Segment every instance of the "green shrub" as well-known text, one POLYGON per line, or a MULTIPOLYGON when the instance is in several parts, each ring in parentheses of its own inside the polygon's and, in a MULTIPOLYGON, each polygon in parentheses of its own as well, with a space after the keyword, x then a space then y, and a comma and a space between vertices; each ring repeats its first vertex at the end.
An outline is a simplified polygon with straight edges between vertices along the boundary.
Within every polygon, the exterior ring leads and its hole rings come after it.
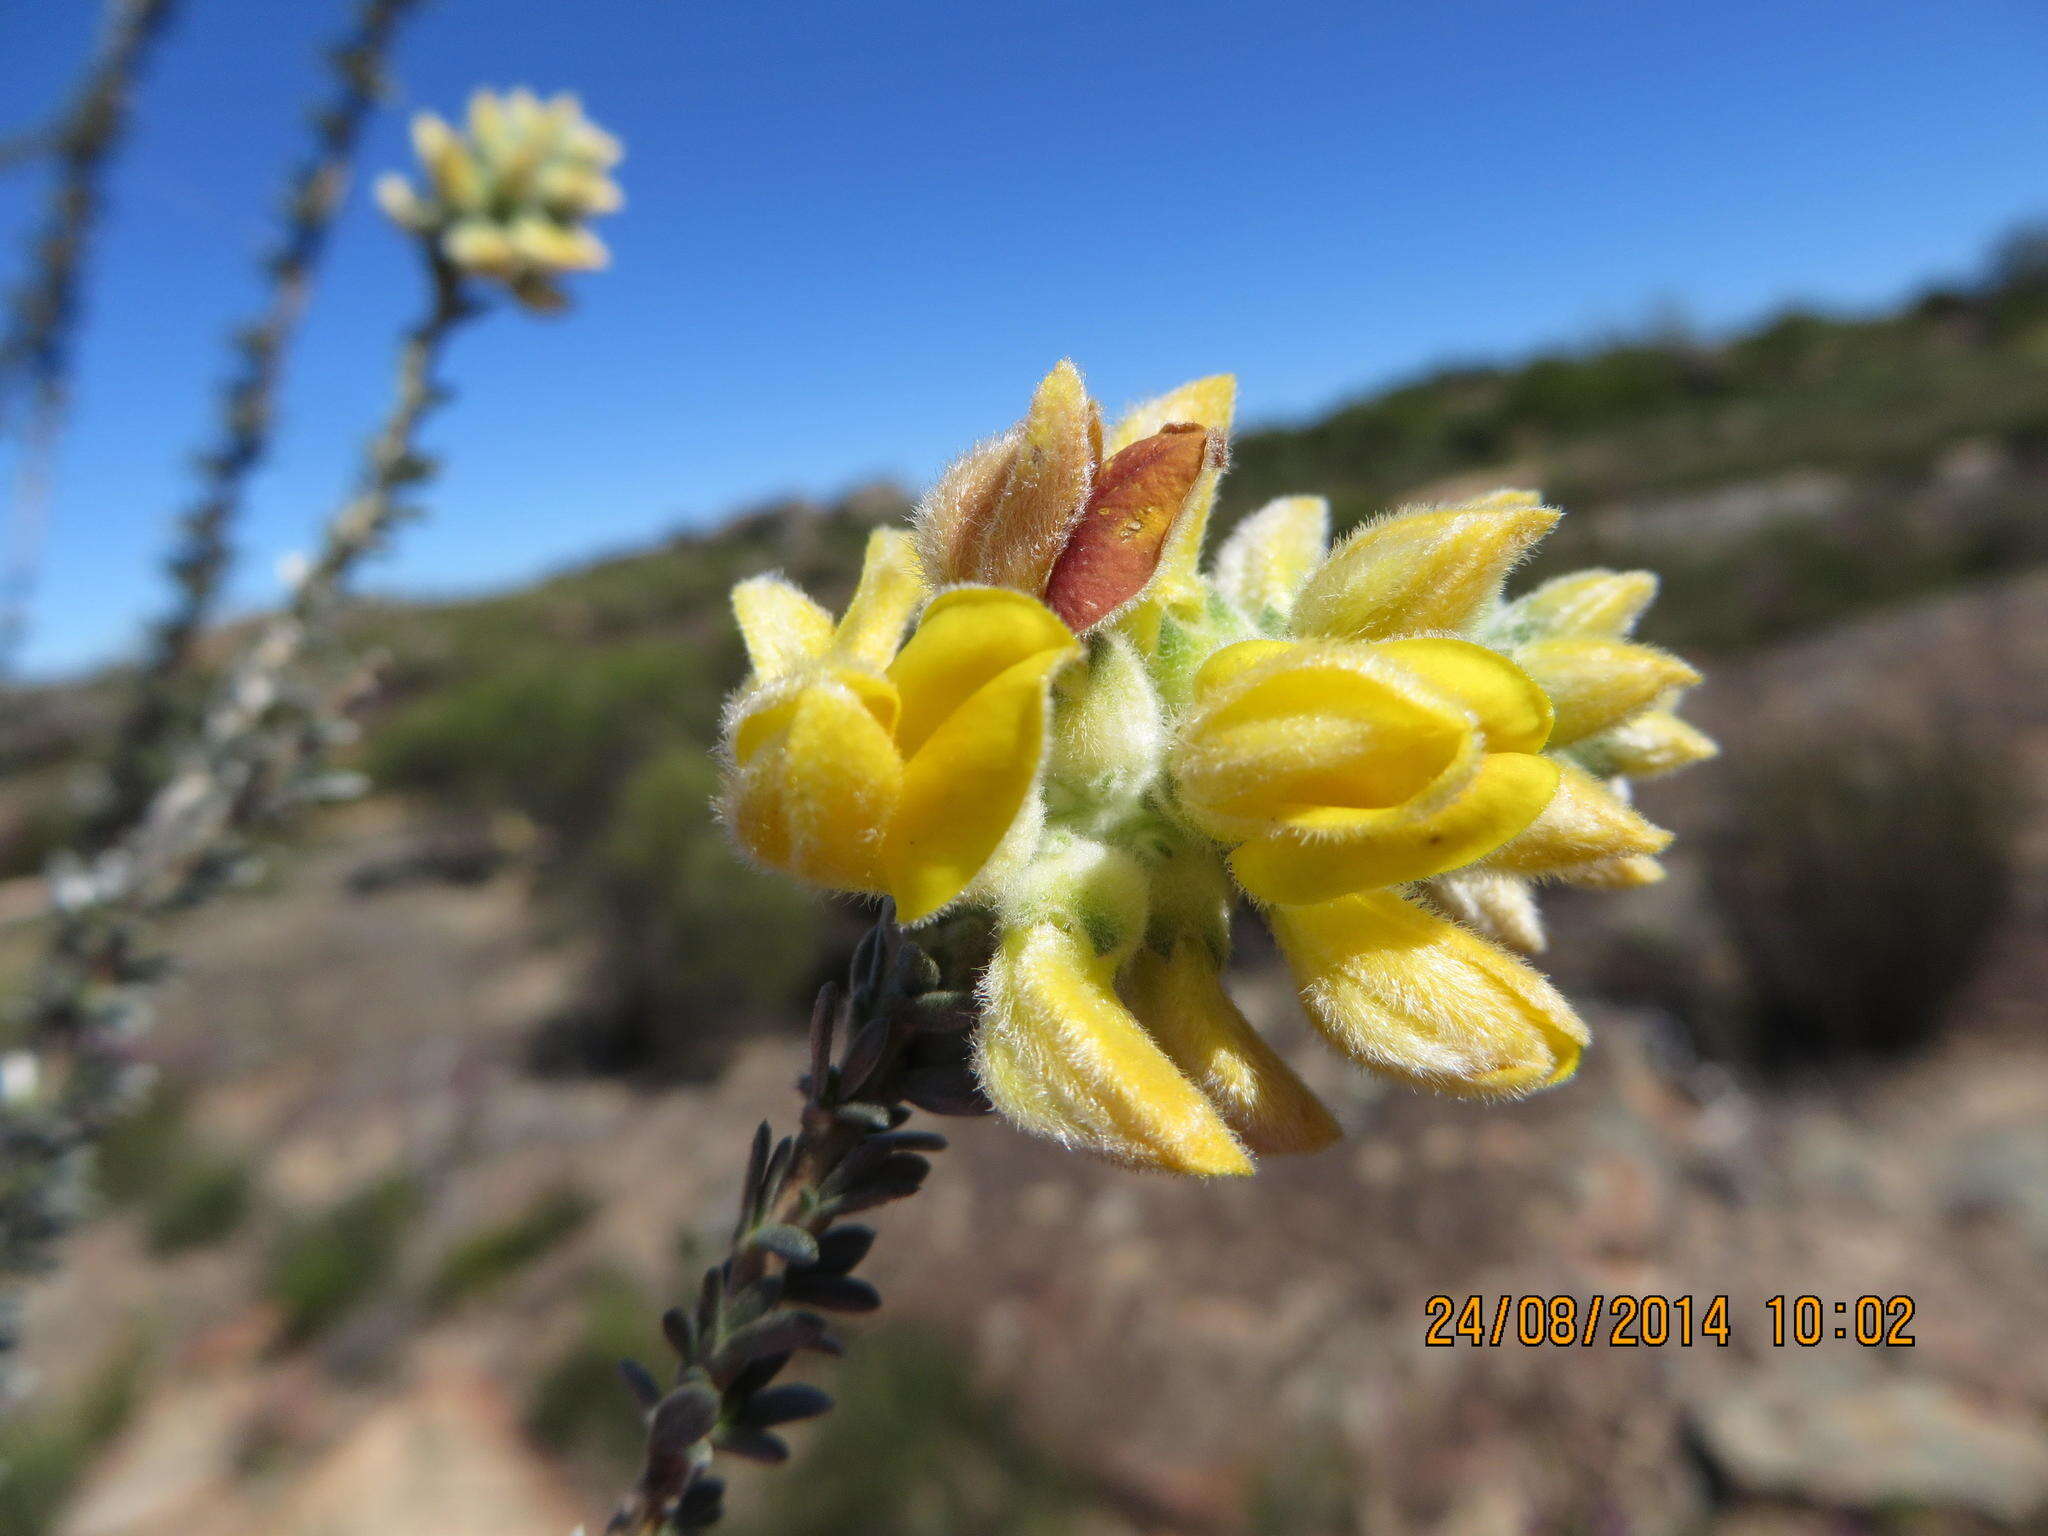
POLYGON ((653 1366, 672 1355, 659 1331, 660 1306, 628 1277, 606 1270, 589 1277, 584 1289, 581 1327, 576 1337, 536 1383, 526 1416, 528 1430, 544 1449, 588 1460, 613 1480, 621 1480, 636 1470, 646 1440, 643 1423, 619 1371, 622 1360, 634 1359, 653 1366))
POLYGON ((152 1252, 162 1258, 224 1241, 240 1229, 251 1209, 254 1182, 248 1163, 238 1157, 187 1160, 175 1167, 154 1202, 147 1224, 147 1243, 152 1252))
POLYGON ((591 1198, 577 1189, 561 1188, 542 1193, 521 1212, 501 1222, 480 1228, 453 1246, 438 1265, 427 1287, 427 1303, 436 1310, 451 1307, 493 1290, 574 1234, 597 1209, 591 1198))
POLYGON ((1068 1530, 1087 1503, 1088 1486, 1029 1441, 1005 1404, 976 1387, 955 1343, 925 1331, 888 1326, 856 1339, 828 1387, 841 1405, 814 1425, 796 1426, 789 1434, 801 1460, 764 1490, 758 1516, 740 1522, 740 1530, 788 1536, 949 1536, 968 1531, 994 1536, 1033 1536, 1068 1530))
POLYGON ((405 1229, 420 1206, 420 1192, 409 1176, 397 1175, 374 1182, 318 1216, 298 1223, 285 1232, 274 1247, 265 1283, 265 1296, 280 1310, 278 1348, 296 1347, 325 1332, 385 1282, 396 1264, 405 1229))
POLYGON ((45 1536, 76 1486, 97 1456, 131 1419, 149 1359, 147 1339, 137 1331, 116 1348, 74 1400, 60 1407, 17 1413, 0 1423, 0 1536, 45 1536))
POLYGON ((1725 1046, 1765 1067, 1889 1054, 1916 1047, 1931 1036, 2006 906, 2012 881, 2015 778, 2006 760, 1960 736, 1873 726, 1859 737, 1815 722, 1811 741, 1790 749, 1730 756, 1735 822, 1711 854, 1712 892, 1740 956, 1746 1002, 1725 1046))

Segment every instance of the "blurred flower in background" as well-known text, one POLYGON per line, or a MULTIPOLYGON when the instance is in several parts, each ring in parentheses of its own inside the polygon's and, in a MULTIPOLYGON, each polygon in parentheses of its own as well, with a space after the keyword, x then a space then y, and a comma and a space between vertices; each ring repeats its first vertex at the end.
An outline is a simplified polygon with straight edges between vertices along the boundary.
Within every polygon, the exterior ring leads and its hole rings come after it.
POLYGON ((545 101, 523 88, 500 94, 481 89, 471 97, 465 129, 458 130, 434 113, 419 113, 412 122, 413 144, 426 176, 424 191, 398 172, 381 176, 375 188, 379 205, 401 226, 436 242, 441 255, 457 269, 503 282, 522 303, 536 310, 557 310, 567 302, 555 282, 561 275, 603 268, 610 254, 588 225, 593 218, 618 211, 624 199, 609 173, 624 156, 619 141, 587 119, 576 96, 565 92, 545 101))

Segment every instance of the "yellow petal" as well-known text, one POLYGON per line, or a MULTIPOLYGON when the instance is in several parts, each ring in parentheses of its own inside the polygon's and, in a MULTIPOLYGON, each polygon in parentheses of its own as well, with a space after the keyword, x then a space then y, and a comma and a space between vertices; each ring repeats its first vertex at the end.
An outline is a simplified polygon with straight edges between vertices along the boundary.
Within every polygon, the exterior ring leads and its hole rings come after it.
POLYGON ((1271 631, 1285 628, 1298 592, 1324 556, 1329 533, 1329 507, 1324 497, 1300 496, 1276 499, 1241 521, 1220 547, 1215 564, 1215 586, 1254 623, 1271 631))
POLYGON ((1376 891, 1311 906, 1271 908, 1268 917, 1289 961, 1310 1016, 1337 1047, 1375 1071, 1440 1092, 1467 1097, 1509 1097, 1553 1085, 1572 1075, 1587 1039, 1586 1029, 1565 999, 1536 972, 1489 942, 1390 893, 1376 891))
POLYGON ((983 1017, 976 1048, 982 1083, 999 1110, 1023 1129, 1135 1166, 1203 1176, 1249 1174, 1252 1162, 1213 1107, 1162 1051, 1114 994, 1110 961, 1089 954, 1083 942, 1056 926, 1042 924, 1007 932, 983 982, 983 1017))
POLYGON ((1513 658, 1538 682, 1550 697, 1556 715, 1550 739, 1551 746, 1566 746, 1624 720, 1673 689, 1687 687, 1700 681, 1700 675, 1683 661, 1663 651, 1630 642, 1609 639, 1559 636, 1532 641, 1516 648, 1513 658))
POLYGON ((1556 793, 1532 825, 1484 859, 1484 866, 1493 872, 1529 876, 1548 875, 1595 861, 1662 852, 1672 840, 1672 833, 1653 825, 1599 781, 1575 765, 1563 763, 1556 793))
POLYGON ((1198 940, 1182 938, 1167 956, 1147 944, 1124 967, 1119 987, 1130 1008, 1171 1062, 1206 1096, 1228 1126, 1251 1152, 1264 1155, 1302 1154, 1320 1150, 1339 1139, 1341 1132, 1325 1107, 1286 1062, 1253 1029, 1224 988, 1216 960, 1198 940))
POLYGON ((1362 814, 1400 806, 1434 787, 1445 797, 1475 768, 1481 744, 1470 714, 1410 674, 1352 648, 1299 646, 1249 667, 1211 692, 1184 724, 1170 763, 1183 809, 1205 829, 1228 843, 1289 827, 1302 831, 1338 831, 1378 819, 1362 814))
POLYGON ((903 786, 903 765, 885 728, 856 693, 832 681, 808 683, 780 697, 768 697, 733 731, 735 764, 724 797, 724 815, 743 847, 766 865, 838 890, 873 890, 879 885, 879 856, 903 786))
POLYGON ((905 629, 925 591, 912 536, 899 529, 883 528, 872 531, 867 544, 860 579, 834 635, 833 649, 839 658, 873 671, 885 669, 896 655, 905 629))
POLYGON ((1539 954, 1546 948, 1546 937, 1532 883, 1522 878, 1476 870, 1458 870, 1441 875, 1427 884, 1429 894, 1448 915, 1494 942, 1527 954, 1539 954))
POLYGON ((1553 715, 1551 702, 1535 680, 1500 652, 1470 642, 1440 637, 1423 637, 1382 643, 1373 652, 1411 670, 1473 712, 1492 751, 1520 753, 1541 752, 1551 732, 1553 715))
POLYGON ((973 693, 1016 664, 1043 653, 1073 654, 1078 650, 1076 639, 1037 599, 1003 588, 963 587, 943 592, 929 605, 914 634, 888 669, 903 698, 903 709, 897 737, 901 750, 909 757, 973 693))
POLYGON ((1464 630, 1493 603, 1510 568, 1557 522, 1556 511, 1517 503, 1399 513, 1366 525, 1342 541, 1304 587, 1296 603, 1293 622, 1296 634, 1363 640, 1382 640, 1428 632, 1464 630))
POLYGON ((828 612, 794 585, 778 576, 759 576, 741 582, 732 589, 731 600, 753 672, 764 681, 779 677, 822 655, 830 644, 835 624, 828 612))
POLYGON ((1093 464, 1093 409, 1080 374, 1071 361, 1062 360, 1038 386, 1002 486, 964 579, 1014 588, 1036 595, 1044 589, 1048 575, 1088 497, 1093 464))
POLYGON ((1650 709, 1575 744, 1572 755, 1596 775, 1647 778, 1673 772, 1717 756, 1720 749, 1712 739, 1668 710, 1650 709))
POLYGON ((899 812, 889 834, 883 861, 901 921, 921 921, 959 896, 988 863, 1034 795, 1045 748, 1050 683, 1056 671, 1077 653, 1071 643, 1067 649, 1038 651, 984 684, 953 708, 906 759, 899 812))
POLYGON ((1205 661, 1194 679, 1192 691, 1196 702, 1205 702, 1255 667, 1299 649, 1293 641, 1254 639, 1219 648, 1205 661))
POLYGON ((1470 864, 1503 845, 1534 822, 1558 787, 1559 769, 1550 759, 1534 754, 1498 753, 1485 756, 1463 790, 1441 807, 1420 816, 1398 808, 1354 821, 1338 836, 1311 838, 1272 835, 1245 842, 1230 857, 1231 869, 1244 888, 1259 901, 1298 904, 1316 903, 1352 892, 1415 881, 1470 864))
POLYGON ((1174 423, 1193 423, 1227 435, 1232 424, 1236 387, 1235 375, 1222 374, 1196 379, 1134 407, 1109 434, 1104 444, 1104 452, 1112 455, 1174 423))
POLYGON ((1550 580, 1513 602, 1500 617, 1504 625, 1525 629, 1530 636, 1558 634, 1613 638, 1625 638, 1657 594, 1658 582, 1654 573, 1639 570, 1619 572, 1596 567, 1550 580))

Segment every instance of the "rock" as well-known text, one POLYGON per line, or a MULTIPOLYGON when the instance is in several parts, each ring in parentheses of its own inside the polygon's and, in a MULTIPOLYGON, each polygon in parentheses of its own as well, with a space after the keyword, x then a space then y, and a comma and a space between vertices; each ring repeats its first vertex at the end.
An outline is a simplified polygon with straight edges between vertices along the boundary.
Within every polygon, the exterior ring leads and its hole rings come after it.
POLYGON ((1907 1378, 1877 1383, 1816 1382, 1811 1378, 1745 1383, 1695 1407, 1694 1421, 1707 1456, 1727 1479, 1744 1492, 1868 1510, 1904 1505, 1966 1510, 2016 1524, 2048 1510, 2048 1437, 2031 1415, 1997 1411, 1932 1380, 1907 1378))

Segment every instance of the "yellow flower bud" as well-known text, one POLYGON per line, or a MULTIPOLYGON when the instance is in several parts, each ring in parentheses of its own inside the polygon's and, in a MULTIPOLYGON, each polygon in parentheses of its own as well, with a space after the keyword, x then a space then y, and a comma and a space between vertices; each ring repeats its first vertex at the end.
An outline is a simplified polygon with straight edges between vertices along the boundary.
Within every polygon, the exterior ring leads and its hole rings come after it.
POLYGON ((983 1017, 977 1040, 977 1065, 984 1088, 1007 1119, 1027 1130, 1129 1165, 1202 1176, 1249 1174, 1253 1164, 1214 1107, 1166 1055, 1114 993, 1114 959, 1092 953, 1084 940, 1049 922, 1005 931, 982 985, 983 1017))
POLYGON ((1575 765, 1564 763, 1555 794, 1528 828, 1484 858, 1483 866, 1491 872, 1527 876, 1544 876, 1596 861, 1660 853, 1669 845, 1673 834, 1650 823, 1605 785, 1575 765))
POLYGON ((1112 632, 1099 632, 1090 639, 1087 661, 1070 668, 1062 677, 1055 696, 1055 728, 1048 768, 1048 793, 1062 798, 1064 810, 1124 810, 1136 804, 1157 778, 1166 740, 1166 725, 1159 698, 1136 651, 1126 638, 1112 632))
POLYGON ((1558 634, 1622 639, 1632 632, 1639 617, 1656 596, 1658 581, 1652 572, 1589 569, 1548 581, 1506 607, 1499 619, 1503 630, 1534 636, 1558 634))
POLYGON ((1297 979, 1305 1009, 1330 1040, 1363 1065, 1397 1079, 1453 1095, 1485 1098, 1514 1096, 1557 1084, 1573 1074, 1588 1037, 1584 1025, 1561 995, 1533 970, 1483 939, 1388 892, 1370 892, 1312 906, 1271 908, 1269 918, 1297 979))
POLYGON ((1255 1031, 1223 987, 1219 957, 1196 938, 1179 937, 1164 954, 1149 944, 1140 948, 1127 963, 1119 980, 1122 997, 1167 1057, 1197 1087, 1247 1149, 1260 1155, 1288 1155, 1315 1152, 1340 1139, 1339 1127, 1309 1087, 1255 1031))
POLYGON ((1285 631, 1301 587, 1325 555, 1329 528, 1329 504, 1322 497, 1302 496, 1279 498, 1242 520, 1221 546, 1215 564, 1215 584, 1219 592, 1261 628, 1274 633, 1285 631))
POLYGON ((1492 873, 1481 869, 1460 869, 1435 877, 1426 887, 1429 895, 1445 913, 1489 940, 1527 954, 1539 954, 1546 948, 1546 938, 1537 901, 1529 881, 1519 877, 1492 873))
POLYGON ((1426 632, 1462 631, 1474 624, 1493 603, 1509 570, 1558 520, 1554 510, 1517 503, 1403 512, 1367 524, 1341 542, 1303 588, 1295 607, 1294 626, 1296 634, 1375 641, 1426 632))
POLYGON ((1531 641, 1514 649, 1513 657, 1542 687, 1552 701, 1556 720, 1550 737, 1552 746, 1567 746, 1628 718, 1673 690, 1699 683, 1700 675, 1689 665, 1665 652, 1630 642, 1597 638, 1560 636, 1531 641))
POLYGON ((1649 709, 1574 745, 1573 756, 1592 772, 1603 777, 1622 775, 1632 778, 1656 777, 1717 757, 1719 748, 1710 737, 1666 709, 1649 709))
POLYGON ((452 264, 466 271, 504 277, 519 269, 520 259, 517 248, 504 227, 481 220, 465 220, 450 227, 442 238, 443 253, 452 264))

